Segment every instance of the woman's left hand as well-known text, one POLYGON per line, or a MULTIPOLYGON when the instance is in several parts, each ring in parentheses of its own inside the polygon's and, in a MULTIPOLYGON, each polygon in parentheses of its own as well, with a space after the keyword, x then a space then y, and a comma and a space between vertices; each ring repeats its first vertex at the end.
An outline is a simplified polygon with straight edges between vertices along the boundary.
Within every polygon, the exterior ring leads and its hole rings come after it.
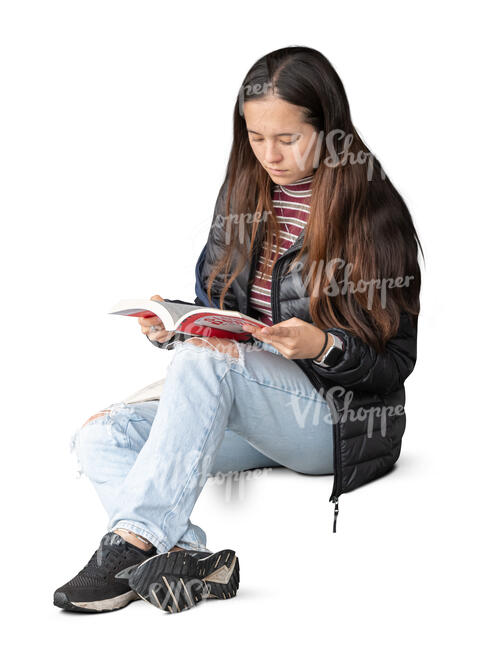
POLYGON ((256 338, 275 347, 283 356, 289 359, 309 359, 320 355, 322 347, 325 342, 325 335, 324 331, 312 324, 295 317, 289 319, 273 325, 261 327, 247 324, 243 326, 244 331, 249 332, 256 338))

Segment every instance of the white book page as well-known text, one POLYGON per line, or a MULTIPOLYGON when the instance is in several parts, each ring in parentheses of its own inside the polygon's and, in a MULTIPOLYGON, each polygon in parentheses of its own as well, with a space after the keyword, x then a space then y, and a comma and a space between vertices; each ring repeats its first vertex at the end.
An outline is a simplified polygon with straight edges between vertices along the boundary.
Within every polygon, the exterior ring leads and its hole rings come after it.
POLYGON ((193 304, 189 304, 175 303, 166 301, 162 303, 161 301, 153 301, 158 302, 163 305, 168 312, 172 318, 174 323, 177 323, 178 320, 187 314, 198 310, 208 309, 201 306, 193 304))
POLYGON ((127 316, 136 315, 140 312, 150 311, 160 318, 168 331, 179 330, 180 324, 190 315, 197 312, 203 313, 203 322, 197 321, 198 325, 215 327, 233 332, 242 332, 241 326, 237 323, 237 319, 256 324, 263 325, 263 323, 249 316, 244 315, 237 311, 224 310, 187 303, 140 299, 125 299, 120 301, 111 309, 110 314, 127 316))

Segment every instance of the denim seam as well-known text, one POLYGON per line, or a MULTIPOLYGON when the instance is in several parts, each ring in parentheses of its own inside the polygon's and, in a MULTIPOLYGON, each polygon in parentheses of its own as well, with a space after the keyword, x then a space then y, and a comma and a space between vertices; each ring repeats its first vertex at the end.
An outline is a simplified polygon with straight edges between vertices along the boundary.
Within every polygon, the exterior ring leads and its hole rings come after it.
POLYGON ((121 417, 126 419, 126 424, 122 430, 122 435, 124 440, 125 448, 133 451, 137 451, 131 446, 131 439, 128 433, 128 427, 131 422, 145 421, 144 417, 135 414, 131 416, 131 406, 123 402, 112 405, 107 416, 112 425, 112 423, 118 421, 118 414, 120 414, 119 420, 121 423, 121 417), (115 415, 113 417, 113 411, 115 411, 115 415), (113 407, 121 407, 116 409, 113 407))
POLYGON ((131 442, 131 438, 128 434, 128 429, 130 422, 143 421, 146 419, 142 417, 139 418, 128 418, 124 432, 124 435, 126 439, 127 443, 127 448, 132 451, 139 451, 135 449, 133 449, 131 442))
MULTIPOLYGON (((197 459, 189 473, 185 485, 184 485, 178 498, 172 509, 167 512, 162 521, 161 528, 165 530, 165 524, 170 516, 175 514, 175 510, 179 505, 191 480, 195 474, 197 465, 200 459, 199 455, 197 459)), ((222 392, 221 388, 223 380, 229 372, 230 368, 227 368, 225 372, 219 381, 219 385, 220 387, 216 398, 219 404, 219 406, 214 413, 198 453, 201 454, 205 445, 208 440, 216 418, 221 406, 220 400, 219 399, 222 392)))
POLYGON ((267 383, 263 381, 260 381, 236 369, 232 368, 231 367, 231 371, 235 372, 246 378, 247 380, 268 388, 270 388, 292 395, 318 403, 328 404, 325 399, 316 399, 280 386, 275 386, 277 385, 267 383))

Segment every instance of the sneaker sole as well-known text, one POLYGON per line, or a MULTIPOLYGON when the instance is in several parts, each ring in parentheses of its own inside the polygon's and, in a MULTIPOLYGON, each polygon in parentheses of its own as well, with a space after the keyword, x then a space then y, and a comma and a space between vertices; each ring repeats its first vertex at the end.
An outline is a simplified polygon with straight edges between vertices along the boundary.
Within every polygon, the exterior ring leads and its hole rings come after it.
POLYGON ((130 577, 129 585, 140 597, 158 608, 172 613, 176 613, 195 606, 201 600, 210 598, 219 599, 228 599, 235 596, 239 587, 240 573, 238 558, 233 550, 226 549, 201 559, 196 558, 184 551, 175 551, 157 555, 143 562, 130 577))
POLYGON ((98 601, 86 602, 73 602, 69 600, 64 592, 55 592, 53 601, 54 605, 68 611, 88 613, 97 613, 116 610, 125 607, 133 601, 140 598, 132 589, 118 596, 98 601))

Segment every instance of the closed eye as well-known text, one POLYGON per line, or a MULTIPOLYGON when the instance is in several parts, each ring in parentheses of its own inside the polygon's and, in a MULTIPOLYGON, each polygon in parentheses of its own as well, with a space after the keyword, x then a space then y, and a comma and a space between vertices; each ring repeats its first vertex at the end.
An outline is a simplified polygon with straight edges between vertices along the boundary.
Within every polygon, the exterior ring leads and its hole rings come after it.
MULTIPOLYGON (((298 138, 295 140, 293 140, 289 142, 279 141, 282 144, 287 145, 291 145, 295 143, 298 139, 298 138)), ((261 142, 264 140, 262 139, 251 139, 252 142, 261 142)))

